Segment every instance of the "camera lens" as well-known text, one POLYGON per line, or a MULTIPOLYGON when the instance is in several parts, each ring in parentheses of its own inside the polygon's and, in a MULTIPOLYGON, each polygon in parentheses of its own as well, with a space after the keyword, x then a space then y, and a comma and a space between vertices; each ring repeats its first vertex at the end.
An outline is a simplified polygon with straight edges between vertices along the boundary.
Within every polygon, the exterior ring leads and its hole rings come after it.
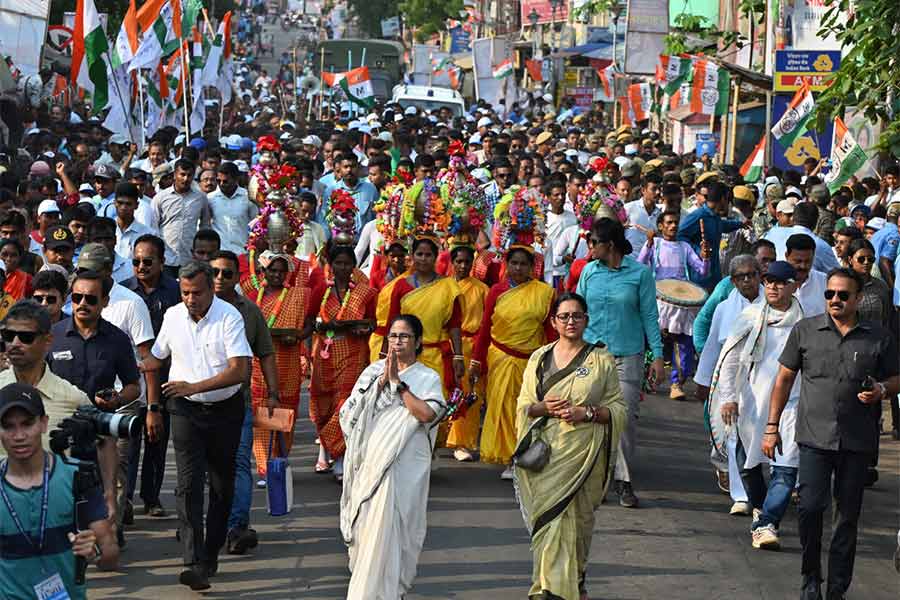
POLYGON ((139 417, 135 415, 131 415, 116 413, 99 413, 96 418, 99 434, 109 436, 116 438, 124 438, 128 439, 137 437, 140 433, 141 425, 139 417))

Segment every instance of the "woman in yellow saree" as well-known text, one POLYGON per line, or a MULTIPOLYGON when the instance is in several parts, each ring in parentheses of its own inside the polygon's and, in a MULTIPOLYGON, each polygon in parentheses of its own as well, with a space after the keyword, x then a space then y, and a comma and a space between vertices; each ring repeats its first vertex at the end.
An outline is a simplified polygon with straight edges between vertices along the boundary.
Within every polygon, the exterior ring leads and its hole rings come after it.
MULTIPOLYGON (((533 266, 533 250, 529 247, 513 246, 506 255, 508 279, 492 286, 486 298, 484 316, 476 341, 470 368, 470 379, 476 383, 486 371, 486 394, 487 408, 480 442, 480 457, 482 462, 509 465, 516 443, 515 406, 527 362, 532 353, 555 336, 550 319, 550 311, 555 291, 550 286, 531 277, 533 266)), ((512 479, 512 470, 509 466, 500 476, 504 479, 512 479)))
POLYGON ((585 575, 594 524, 594 511, 601 502, 612 475, 619 434, 625 423, 626 413, 613 356, 601 345, 589 345, 582 338, 588 319, 585 300, 574 294, 562 294, 555 304, 553 322, 560 337, 558 342, 541 348, 530 357, 516 405, 518 439, 517 456, 538 438, 550 446, 549 461, 541 471, 529 470, 519 463, 514 470, 517 495, 531 538, 533 573, 529 598, 533 600, 586 600, 585 575))
POLYGON ((370 279, 370 285, 379 291, 376 303, 376 309, 375 313, 376 325, 374 332, 369 337, 370 364, 376 362, 383 357, 382 352, 389 322, 388 315, 390 310, 393 286, 403 279, 403 273, 406 269, 407 255, 405 245, 395 240, 387 247, 388 257, 384 271, 373 267, 370 279))
MULTIPOLYGON (((488 286, 470 275, 475 255, 473 247, 462 245, 453 249, 450 254, 451 263, 455 277, 460 288, 461 321, 461 334, 463 354, 467 362, 471 360, 474 347, 474 340, 483 318, 485 299, 489 290, 488 286)), ((467 408, 465 415, 451 421, 450 428, 446 443, 447 448, 454 448, 454 457, 460 461, 471 461, 473 457, 472 451, 477 448, 481 419, 480 413, 485 393, 484 380, 475 383, 474 389, 478 400, 467 408)), ((467 394, 474 388, 469 381, 462 381, 462 391, 467 394)))

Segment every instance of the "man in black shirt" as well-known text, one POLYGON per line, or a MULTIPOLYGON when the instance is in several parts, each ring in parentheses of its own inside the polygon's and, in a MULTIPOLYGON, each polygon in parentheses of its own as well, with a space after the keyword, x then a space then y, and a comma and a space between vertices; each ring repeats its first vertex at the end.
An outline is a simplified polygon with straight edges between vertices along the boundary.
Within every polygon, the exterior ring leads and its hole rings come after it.
POLYGON ((842 600, 851 582, 855 554, 858 522, 868 467, 877 449, 881 401, 899 390, 897 337, 874 323, 858 320, 857 308, 864 283, 854 271, 842 268, 829 272, 825 294, 827 313, 800 321, 792 330, 779 360, 781 364, 772 393, 762 449, 771 458, 780 446, 779 421, 798 371, 803 371, 795 438, 800 450, 799 479, 799 530, 802 547, 803 600, 821 600, 821 541, 824 516, 834 481, 835 515, 828 567, 827 600, 842 600))

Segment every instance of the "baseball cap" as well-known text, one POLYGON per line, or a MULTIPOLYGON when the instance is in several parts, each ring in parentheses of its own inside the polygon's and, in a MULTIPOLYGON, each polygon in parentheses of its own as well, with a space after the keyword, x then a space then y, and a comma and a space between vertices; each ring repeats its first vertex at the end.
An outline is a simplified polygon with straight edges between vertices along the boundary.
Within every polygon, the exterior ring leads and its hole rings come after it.
POLYGON ((867 218, 870 216, 871 212, 870 208, 864 204, 860 204, 852 208, 850 212, 850 216, 853 217, 857 213, 861 213, 867 218))
POLYGON ((312 135, 307 135, 301 139, 301 143, 305 145, 311 145, 317 148, 320 148, 322 144, 321 140, 318 136, 312 135))
POLYGON ((112 266, 112 258, 106 246, 98 243, 88 243, 82 249, 77 262, 77 267, 98 271, 112 266))
POLYGON ((876 231, 880 231, 886 224, 886 220, 882 217, 873 217, 866 223, 865 227, 868 229, 872 229, 876 231))
POLYGON ((469 138, 468 143, 471 145, 481 145, 481 138, 480 134, 476 133, 469 138))
POLYGON ((476 126, 479 128, 484 127, 490 127, 492 124, 492 120, 488 117, 481 117, 477 122, 476 126))
POLYGON ((640 172, 640 169, 637 163, 632 160, 628 160, 620 165, 620 172, 621 176, 626 178, 639 176, 640 172))
POLYGON ((539 146, 550 141, 553 136, 551 132, 545 131, 536 136, 535 144, 539 146))
POLYGON ((207 144, 205 140, 201 138, 195 138, 190 141, 189 145, 199 151, 205 151, 207 147, 207 144))
POLYGON ((97 193, 94 188, 90 183, 84 183, 79 186, 79 194, 84 195, 93 196, 97 193))
POLYGON ((796 203, 794 200, 788 199, 783 199, 785 200, 780 200, 776 206, 776 211, 785 214, 792 214, 794 211, 796 203))
POLYGON ((103 163, 95 165, 94 170, 94 178, 113 179, 118 179, 120 175, 118 170, 107 164, 103 163))
POLYGON ((734 198, 744 200, 748 202, 755 202, 755 198, 752 191, 749 187, 742 185, 738 185, 733 188, 733 192, 734 198))
POLYGON ((293 135, 289 132, 284 132, 279 136, 279 140, 282 141, 286 141, 291 139, 293 135))
POLYGON ((391 143, 393 142, 393 138, 391 132, 387 131, 382 131, 384 132, 379 133, 377 137, 379 139, 383 141, 391 143))
POLYGON ((636 155, 638 152, 638 148, 637 144, 629 143, 625 145, 624 151, 625 155, 636 155))
POLYGON ((29 170, 29 176, 42 177, 50 175, 51 171, 50 166, 44 161, 35 161, 31 166, 29 170))
POLYGON ((785 194, 784 187, 779 183, 771 183, 766 185, 765 191, 765 195, 766 199, 769 203, 773 202, 777 200, 779 201, 785 199, 785 194))
POLYGON ((29 385, 22 383, 16 382, 11 383, 0 389, 0 419, 2 419, 9 410, 13 408, 21 408, 31 415, 40 417, 46 414, 45 408, 40 394, 37 389, 29 385))
POLYGON ((296 129, 296 125, 293 121, 287 120, 286 120, 281 123, 280 127, 283 129, 285 128, 296 129))
POLYGON ((762 277, 763 281, 774 280, 784 282, 793 282, 796 278, 796 270, 788 261, 775 261, 770 263, 766 272, 762 277))
POLYGON ((708 171, 703 173, 697 177, 695 183, 699 184, 703 182, 717 177, 717 173, 713 171, 708 171))
POLYGON ((900 216, 900 202, 895 202, 888 205, 886 216, 891 217, 900 216))
POLYGON ((411 115, 413 116, 417 114, 417 110, 415 106, 410 106, 405 109, 404 110, 404 115, 411 115))
POLYGON ((545 93, 541 98, 544 102, 548 103, 552 103, 553 101, 553 96, 549 93, 545 93))
POLYGON ((64 226, 57 225, 48 229, 44 238, 44 247, 48 249, 54 249, 64 247, 69 247, 74 249, 75 244, 74 240, 74 236, 70 230, 64 226))
POLYGON ((37 214, 39 215, 51 213, 57 213, 61 212, 57 204, 54 200, 47 199, 41 202, 38 207, 37 214))
POLYGON ((112 134, 108 140, 108 144, 113 145, 127 145, 131 142, 125 135, 120 133, 112 134))
POLYGON ((221 140, 226 149, 234 151, 240 150, 242 145, 242 141, 241 136, 236 134, 226 136, 221 140))

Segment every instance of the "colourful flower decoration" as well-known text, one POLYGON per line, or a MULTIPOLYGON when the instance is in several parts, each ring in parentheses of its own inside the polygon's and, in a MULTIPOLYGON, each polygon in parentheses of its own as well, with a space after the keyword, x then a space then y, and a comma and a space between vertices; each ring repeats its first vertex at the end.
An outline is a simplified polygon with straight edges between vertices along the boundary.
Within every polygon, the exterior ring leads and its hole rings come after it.
POLYGON ((609 184, 588 181, 574 203, 574 211, 583 232, 589 232, 597 213, 604 205, 612 212, 621 223, 626 224, 627 216, 623 204, 616 194, 614 189, 609 184))
POLYGON ((263 136, 258 139, 256 150, 259 154, 265 151, 272 152, 281 152, 281 146, 274 136, 263 136))
POLYGON ((514 185, 504 194, 494 208, 494 224, 492 240, 494 246, 504 251, 514 245, 529 246, 534 243, 542 243, 543 239, 545 223, 544 212, 544 197, 537 189, 514 185))
POLYGON ((354 198, 348 191, 341 189, 335 189, 328 198, 325 219, 331 230, 333 239, 341 243, 351 243, 355 235, 355 220, 358 210, 354 198))

